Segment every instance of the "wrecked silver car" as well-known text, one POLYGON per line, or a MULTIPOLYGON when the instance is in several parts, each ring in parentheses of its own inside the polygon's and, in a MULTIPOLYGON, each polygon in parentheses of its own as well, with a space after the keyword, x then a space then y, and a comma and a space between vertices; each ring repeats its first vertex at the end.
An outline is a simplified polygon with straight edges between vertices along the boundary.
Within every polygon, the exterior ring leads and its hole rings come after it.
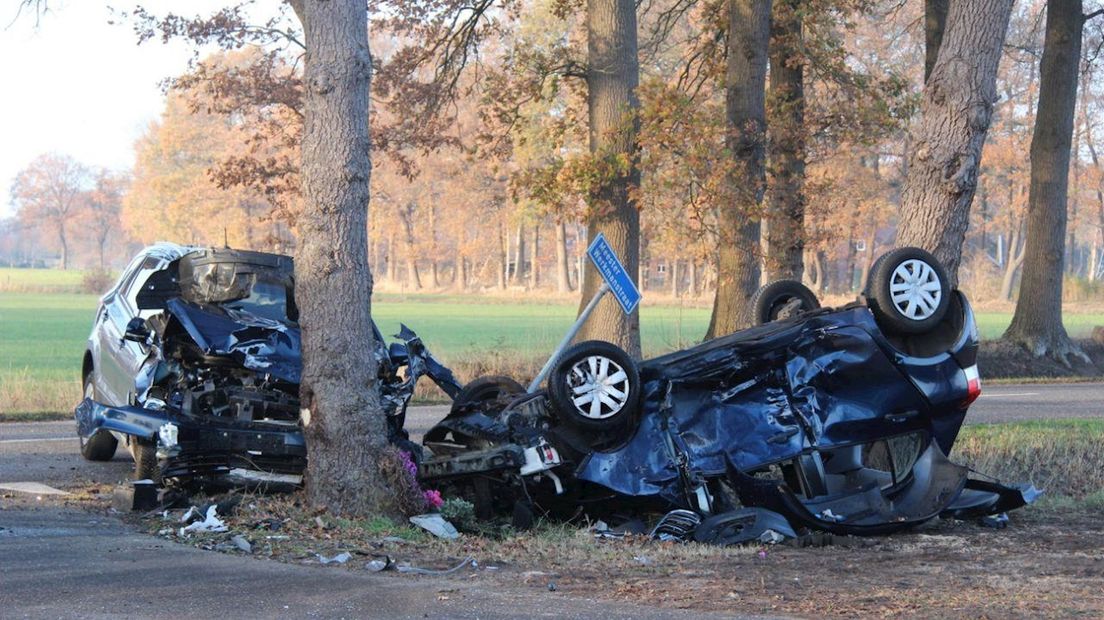
POLYGON ((460 392, 449 415, 425 435, 419 470, 422 483, 470 499, 480 515, 511 514, 524 523, 535 511, 568 516, 582 513, 611 522, 648 512, 668 515, 655 527, 658 536, 723 544, 792 537, 813 530, 848 535, 879 535, 911 527, 940 515, 967 519, 999 514, 1031 502, 1038 493, 1033 487, 1003 485, 948 460, 970 405, 980 394, 977 327, 966 295, 950 287, 942 267, 928 252, 904 247, 878 259, 861 300, 841 308, 819 308, 815 295, 796 281, 769 283, 752 299, 760 325, 639 364, 613 344, 595 341, 578 343, 558 356, 544 388, 528 393, 517 383, 501 377, 481 379, 460 392))
MULTIPOLYGON (((116 285, 101 299, 82 365, 84 398, 75 411, 82 456, 90 460, 110 460, 121 441, 135 458, 135 478, 189 483, 213 480, 231 472, 256 479, 297 481, 306 464, 306 450, 299 421, 300 337, 294 295, 293 261, 287 256, 222 248, 201 248, 159 243, 144 250, 131 262, 116 285)), ((386 348, 381 334, 375 330, 382 400, 394 427, 399 429, 419 376, 430 376, 446 393, 455 394, 461 389, 450 372, 427 352, 415 333, 404 326, 399 341, 386 348)))

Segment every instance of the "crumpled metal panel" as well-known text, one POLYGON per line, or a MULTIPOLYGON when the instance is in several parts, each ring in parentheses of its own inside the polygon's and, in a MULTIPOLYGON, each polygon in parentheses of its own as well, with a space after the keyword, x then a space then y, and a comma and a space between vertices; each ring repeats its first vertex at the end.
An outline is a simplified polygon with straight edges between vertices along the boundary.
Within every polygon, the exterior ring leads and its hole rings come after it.
POLYGON ((200 348, 207 354, 230 356, 247 369, 271 375, 276 378, 291 383, 298 383, 301 375, 301 339, 298 327, 259 317, 242 311, 229 309, 218 306, 202 306, 177 298, 166 301, 166 308, 178 321, 200 348))
MULTIPOLYGON (((856 306, 834 311, 823 311, 792 320, 763 325, 642 363, 645 398, 639 424, 631 440, 616 450, 591 454, 578 468, 577 477, 627 495, 681 498, 681 476, 713 476, 725 473, 728 462, 745 472, 790 459, 810 449, 832 449, 921 430, 940 438, 947 430, 932 421, 960 419, 959 410, 933 412, 925 396, 894 362, 894 353, 865 307, 856 306)), ((963 373, 953 358, 947 354, 935 371, 946 377, 963 373)), ((965 382, 950 384, 950 390, 960 389, 957 403, 966 394, 965 382)), ((960 346, 977 346, 974 340, 960 346)))

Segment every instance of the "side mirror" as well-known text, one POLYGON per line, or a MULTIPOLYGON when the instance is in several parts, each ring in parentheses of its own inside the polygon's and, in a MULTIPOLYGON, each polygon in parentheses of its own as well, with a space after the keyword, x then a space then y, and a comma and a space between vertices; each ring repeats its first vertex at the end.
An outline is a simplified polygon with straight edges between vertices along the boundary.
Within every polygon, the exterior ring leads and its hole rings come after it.
POLYGON ((150 336, 150 331, 144 318, 139 317, 135 317, 128 322, 123 339, 129 341, 145 344, 148 340, 150 336))

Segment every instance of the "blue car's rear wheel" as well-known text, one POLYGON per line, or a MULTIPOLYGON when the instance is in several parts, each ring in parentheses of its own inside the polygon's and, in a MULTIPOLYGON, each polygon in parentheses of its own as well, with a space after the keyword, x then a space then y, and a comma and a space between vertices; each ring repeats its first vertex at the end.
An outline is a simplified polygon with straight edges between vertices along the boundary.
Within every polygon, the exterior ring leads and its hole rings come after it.
POLYGON ((935 257, 921 248, 906 247, 891 251, 877 260, 872 269, 866 287, 865 293, 868 305, 882 329, 890 333, 907 335, 927 333, 936 327, 946 315, 951 300, 949 279, 943 267, 935 257))
POLYGON ((548 387, 549 398, 561 420, 574 426, 590 430, 605 431, 620 429, 636 416, 641 389, 637 365, 627 353, 612 343, 600 341, 585 341, 568 348, 557 360, 550 375, 548 387))

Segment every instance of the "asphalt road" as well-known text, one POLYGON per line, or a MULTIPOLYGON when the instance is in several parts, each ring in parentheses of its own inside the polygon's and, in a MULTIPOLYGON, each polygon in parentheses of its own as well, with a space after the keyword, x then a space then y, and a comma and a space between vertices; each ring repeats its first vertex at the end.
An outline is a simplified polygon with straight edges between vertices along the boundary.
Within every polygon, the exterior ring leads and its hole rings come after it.
MULTIPOLYGON (((329 567, 290 565, 202 551, 133 532, 114 518, 68 509, 54 498, 0 493, 0 608, 4 617, 106 617, 121 616, 209 618, 233 609, 235 617, 505 618, 546 617, 666 618, 679 615, 675 612, 608 604, 532 586, 489 589, 481 580, 441 579, 355 573, 329 567)), ((73 422, 0 423, 0 482, 36 482, 68 490, 89 483, 113 484, 126 479, 133 465, 123 449, 108 463, 90 463, 79 458, 73 422)), ((1104 417, 1104 384, 984 385, 982 396, 971 409, 967 423, 988 423, 1044 419, 1104 417)), ((411 408, 406 426, 419 437, 447 412, 446 406, 411 408)))

